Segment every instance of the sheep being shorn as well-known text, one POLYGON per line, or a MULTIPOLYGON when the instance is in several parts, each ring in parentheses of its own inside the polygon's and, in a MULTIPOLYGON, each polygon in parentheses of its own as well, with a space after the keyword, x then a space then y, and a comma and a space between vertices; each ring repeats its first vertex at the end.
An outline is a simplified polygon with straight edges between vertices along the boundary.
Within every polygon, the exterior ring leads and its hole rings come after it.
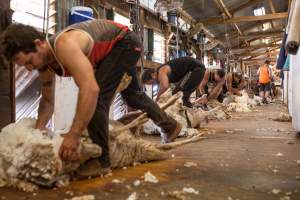
MULTIPOLYGON (((80 158, 78 162, 68 162, 62 161, 58 155, 59 148, 62 142, 62 138, 60 134, 55 134, 52 136, 45 135, 40 131, 33 128, 35 123, 35 119, 24 119, 16 123, 11 124, 2 129, 0 136, 0 186, 13 186, 25 191, 34 191, 40 186, 62 186, 68 183, 69 179, 74 175, 80 166, 84 166, 87 160, 101 156, 101 148, 94 144, 90 144, 90 138, 82 139, 79 150, 80 158)), ((130 125, 125 126, 119 122, 114 121, 110 121, 110 139, 109 144, 112 167, 115 168, 131 165, 135 163, 155 160, 159 160, 167 158, 168 153, 164 150, 189 142, 197 141, 203 138, 199 136, 185 141, 163 145, 159 145, 136 137, 129 131, 132 127, 139 123, 138 121, 130 125)), ((96 170, 93 175, 98 175, 96 170)))
POLYGON ((23 119, 18 122, 11 124, 2 129, 0 136, 0 178, 1 186, 9 186, 11 185, 19 188, 23 190, 32 190, 36 189, 34 185, 30 185, 29 182, 44 186, 50 186, 57 182, 57 183, 61 183, 65 177, 64 175, 69 173, 78 168, 80 164, 91 158, 101 156, 101 148, 94 144, 82 143, 79 149, 80 151, 80 159, 77 163, 71 162, 62 162, 58 155, 58 151, 62 141, 62 137, 58 134, 54 135, 53 137, 43 134, 40 130, 34 129, 35 121, 34 119, 23 119))
MULTIPOLYGON (((182 125, 182 129, 179 135, 180 136, 193 136, 199 134, 198 128, 200 127, 201 123, 205 122, 207 123, 208 118, 214 115, 216 114, 214 113, 220 112, 219 107, 210 111, 205 111, 200 108, 186 108, 188 107, 183 106, 181 98, 182 97, 182 93, 180 92, 176 94, 179 98, 171 105, 165 109, 165 112, 170 116, 176 120, 182 125)), ((163 134, 161 130, 158 126, 156 126, 152 120, 148 120, 143 126, 143 132, 147 134, 163 134)), ((158 104, 161 108, 167 101, 173 97, 170 89, 161 95, 161 96, 158 102, 158 104)), ((195 101, 199 101, 199 98, 198 100, 195 101)))

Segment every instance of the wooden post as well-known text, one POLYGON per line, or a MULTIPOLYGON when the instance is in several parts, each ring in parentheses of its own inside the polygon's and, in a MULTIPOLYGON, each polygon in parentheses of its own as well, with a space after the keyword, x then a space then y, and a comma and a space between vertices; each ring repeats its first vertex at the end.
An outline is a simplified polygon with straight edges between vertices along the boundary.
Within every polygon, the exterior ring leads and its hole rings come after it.
POLYGON ((171 26, 167 25, 166 25, 164 33, 165 41, 165 62, 169 61, 169 43, 173 35, 172 31, 171 30, 171 26))
POLYGON ((244 75, 245 72, 243 60, 241 58, 240 63, 240 68, 243 75, 244 75))
MULTIPOLYGON (((6 61, 4 57, 0 55, 0 106, 0 129, 10 123, 14 121, 15 117, 15 102, 14 104, 15 99, 14 86, 15 88, 14 78, 15 74, 14 71, 13 66, 6 61)), ((0 16, 1 17, 0 22, 0 33, 5 30, 7 26, 11 24, 12 11, 10 9, 10 0, 1 0, 0 3, 0 12, 2 13, 0 16)))

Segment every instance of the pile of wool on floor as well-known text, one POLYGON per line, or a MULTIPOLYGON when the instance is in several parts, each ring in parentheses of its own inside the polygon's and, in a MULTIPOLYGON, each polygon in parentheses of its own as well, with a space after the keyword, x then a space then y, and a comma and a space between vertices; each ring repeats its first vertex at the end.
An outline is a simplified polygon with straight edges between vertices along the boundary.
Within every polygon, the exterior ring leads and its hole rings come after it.
POLYGON ((248 94, 244 89, 242 92, 242 96, 233 95, 229 95, 224 99, 223 104, 223 105, 227 106, 227 110, 231 112, 250 112, 254 110, 257 106, 262 104, 262 100, 260 97, 256 96, 255 96, 252 98, 250 98, 248 94))

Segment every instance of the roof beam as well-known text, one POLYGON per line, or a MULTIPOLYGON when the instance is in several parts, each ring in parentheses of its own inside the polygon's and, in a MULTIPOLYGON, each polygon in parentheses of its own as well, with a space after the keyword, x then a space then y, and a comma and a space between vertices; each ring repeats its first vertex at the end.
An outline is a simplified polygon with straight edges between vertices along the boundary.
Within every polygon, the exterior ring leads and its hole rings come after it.
POLYGON ((257 38, 261 39, 262 38, 271 37, 275 38, 276 37, 282 37, 282 35, 283 31, 279 32, 269 33, 261 33, 259 32, 256 34, 247 35, 243 36, 239 36, 239 39, 244 40, 249 40, 257 38))
POLYGON ((276 55, 275 56, 279 54, 279 51, 272 51, 270 52, 262 52, 254 53, 250 53, 236 54, 236 56, 241 57, 249 57, 247 56, 255 57, 264 55, 267 56, 272 56, 276 55))
POLYGON ((261 61, 270 60, 272 63, 272 61, 276 61, 276 58, 274 57, 264 57, 266 58, 261 58, 251 59, 243 60, 244 63, 253 62, 257 62, 261 61))
POLYGON ((244 47, 234 48, 230 49, 233 50, 237 50, 235 51, 242 50, 247 50, 258 49, 272 47, 277 47, 281 45, 282 44, 260 44, 258 45, 253 45, 244 47))
POLYGON ((270 51, 275 50, 272 48, 275 48, 276 49, 281 47, 281 43, 279 44, 278 44, 275 42, 282 41, 282 38, 280 38, 275 40, 274 41, 274 42, 266 44, 253 45, 251 46, 249 45, 241 47, 236 47, 232 49, 231 49, 234 54, 239 54, 240 52, 240 54, 248 52, 251 53, 253 51, 260 50, 264 48, 266 49, 267 47, 268 51, 270 51))
MULTIPOLYGON (((254 28, 262 25, 263 23, 263 21, 258 21, 256 24, 250 27, 246 26, 248 27, 242 29, 241 31, 244 33, 248 31, 253 29, 254 28)), ((232 39, 238 37, 238 33, 237 35, 236 31, 232 31, 228 33, 229 38, 232 39)), ((219 38, 218 39, 222 40, 224 39, 224 35, 227 33, 221 33, 215 37, 219 38)))
MULTIPOLYGON (((247 46, 242 45, 239 44, 232 47, 233 48, 247 48, 248 45, 249 47, 252 41, 253 42, 262 38, 253 38, 255 39, 251 38, 253 39, 246 41, 248 40, 240 40, 243 41, 246 45, 247 46)), ((270 43, 272 43, 280 41, 282 41, 282 37, 278 37, 280 38, 275 38, 275 40, 270 43)))
POLYGON ((287 12, 282 12, 280 13, 269 14, 258 16, 242 16, 234 17, 230 19, 225 20, 221 18, 212 18, 201 22, 204 26, 220 24, 237 23, 241 22, 245 22, 260 21, 265 20, 280 19, 289 17, 287 12))
POLYGON ((224 46, 223 42, 219 40, 216 39, 214 34, 213 34, 205 27, 204 27, 202 23, 195 23, 195 20, 185 11, 180 8, 177 9, 177 10, 179 13, 182 19, 183 19, 188 22, 190 22, 191 27, 192 27, 188 32, 188 37, 192 37, 196 34, 201 30, 204 30, 205 33, 207 38, 208 38, 213 42, 215 42, 221 45, 222 46, 224 46))
POLYGON ((272 0, 268 0, 268 1, 272 14, 276 13, 276 11, 272 0))
POLYGON ((264 31, 260 31, 252 32, 247 33, 245 36, 254 36, 260 34, 271 34, 282 33, 284 32, 283 29, 279 28, 276 29, 264 31))
MULTIPOLYGON (((275 7, 273 3, 273 0, 268 0, 268 3, 270 7, 272 14, 276 13, 275 7)), ((272 28, 274 28, 274 24, 272 20, 271 23, 272 28)))
MULTIPOLYGON (((224 0, 214 0, 215 3, 221 12, 225 14, 229 19, 233 18, 232 14, 229 11, 225 5, 223 1, 224 0)), ((243 34, 236 23, 233 23, 234 27, 235 27, 239 34, 239 35, 243 35, 243 34)))

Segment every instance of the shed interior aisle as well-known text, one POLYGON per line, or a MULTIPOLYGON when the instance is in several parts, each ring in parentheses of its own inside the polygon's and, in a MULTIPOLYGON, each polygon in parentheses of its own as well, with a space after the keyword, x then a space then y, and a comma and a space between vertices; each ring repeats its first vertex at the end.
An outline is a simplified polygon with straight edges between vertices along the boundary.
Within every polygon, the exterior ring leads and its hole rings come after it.
MULTIPOLYGON (((285 110, 284 106, 277 104, 272 104, 263 107, 259 107, 257 111, 249 113, 235 113, 231 120, 210 122, 205 128, 211 132, 205 140, 180 147, 173 151, 168 160, 148 163, 114 171, 112 176, 74 182, 64 188, 42 189, 32 194, 28 194, 6 188, 0 188, 1 199, 23 200, 28 199, 42 200, 46 198, 50 200, 63 199, 69 199, 75 196, 94 195, 97 200, 109 199, 113 200, 126 199, 135 192, 139 199, 200 199, 213 200, 236 199, 266 199, 270 200, 287 199, 300 199, 300 141, 295 136, 295 132, 289 122, 279 122, 270 120, 285 110), (143 182, 143 175, 149 171, 158 179, 158 183, 143 182), (181 193, 184 188, 193 188, 195 193, 181 193)), ((147 139, 159 143, 158 137, 147 137, 147 139)))

